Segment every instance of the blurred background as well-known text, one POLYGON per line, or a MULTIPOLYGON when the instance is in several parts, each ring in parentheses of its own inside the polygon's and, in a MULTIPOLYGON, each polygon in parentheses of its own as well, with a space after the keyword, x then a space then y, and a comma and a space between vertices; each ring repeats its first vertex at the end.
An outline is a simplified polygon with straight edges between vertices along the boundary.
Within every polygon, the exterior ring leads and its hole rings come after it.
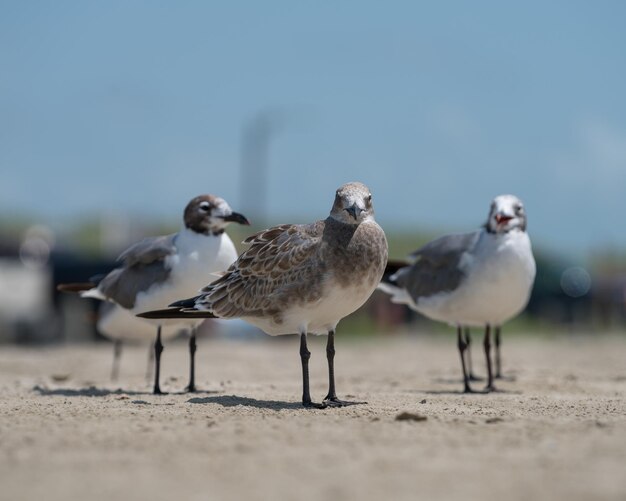
MULTIPOLYGON (((327 217, 337 186, 358 179, 371 187, 378 220, 388 234, 391 257, 401 258, 428 240, 448 232, 473 230, 483 223, 493 196, 512 192, 524 200, 539 270, 529 309, 510 328, 522 332, 622 330, 626 316, 626 196, 626 66, 624 62, 626 3, 618 1, 436 2, 380 2, 346 1, 309 4, 284 1, 250 2, 164 2, 0 1, 0 341, 23 343, 95 340, 95 304, 54 292, 57 282, 81 281, 112 268, 119 252, 143 236, 177 231, 187 200, 201 193, 217 193, 252 220, 255 229, 286 222, 306 222, 327 217)), ((346 330, 361 334, 444 329, 375 294, 365 309, 345 321, 346 330)), ((237 243, 253 230, 231 227, 228 231, 237 243)))

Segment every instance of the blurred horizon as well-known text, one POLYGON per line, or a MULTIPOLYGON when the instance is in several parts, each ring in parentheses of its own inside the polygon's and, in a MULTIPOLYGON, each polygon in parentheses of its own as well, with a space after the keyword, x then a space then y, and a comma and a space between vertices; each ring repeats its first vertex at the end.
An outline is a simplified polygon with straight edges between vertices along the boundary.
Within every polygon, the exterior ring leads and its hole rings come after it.
POLYGON ((187 200, 203 191, 218 194, 254 221, 262 223, 305 222, 326 217, 336 188, 346 181, 361 180, 372 189, 378 221, 391 232, 441 234, 453 231, 470 231, 482 224, 493 196, 508 192, 521 196, 527 207, 530 235, 535 245, 577 259, 608 249, 624 253, 626 241, 621 214, 626 213, 626 100, 626 68, 623 64, 625 4, 617 1, 504 4, 495 1, 438 3, 396 2, 389 4, 356 1, 312 6, 287 2, 212 3, 32 1, 0 3, 0 224, 10 225, 14 219, 46 224, 58 229, 101 214, 144 219, 152 224, 177 225, 187 200), (256 137, 249 134, 259 122, 264 126, 256 137))

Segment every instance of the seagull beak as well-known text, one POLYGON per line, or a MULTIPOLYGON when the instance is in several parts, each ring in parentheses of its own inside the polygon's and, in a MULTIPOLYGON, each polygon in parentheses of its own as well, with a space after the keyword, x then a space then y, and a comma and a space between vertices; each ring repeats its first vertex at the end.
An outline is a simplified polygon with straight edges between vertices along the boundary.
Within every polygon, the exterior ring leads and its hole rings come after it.
POLYGON ((353 205, 345 209, 355 220, 357 220, 362 210, 355 202, 353 205))
POLYGON ((249 221, 245 216, 241 214, 236 212, 232 212, 232 213, 228 215, 223 217, 223 220, 227 222, 235 222, 239 224, 246 225, 250 225, 249 221))
POLYGON ((495 216, 496 224, 501 225, 505 224, 508 222, 513 219, 513 217, 501 213, 497 213, 495 216))

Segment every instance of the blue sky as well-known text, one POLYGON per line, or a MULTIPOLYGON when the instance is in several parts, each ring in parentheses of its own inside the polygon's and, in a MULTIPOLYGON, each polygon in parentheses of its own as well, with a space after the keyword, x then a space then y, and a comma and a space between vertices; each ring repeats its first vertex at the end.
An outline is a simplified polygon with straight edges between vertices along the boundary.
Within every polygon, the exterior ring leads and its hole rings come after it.
POLYGON ((0 214, 24 213, 56 225, 105 210, 174 221, 189 198, 204 191, 220 194, 235 208, 249 207, 239 188, 242 129, 256 114, 267 112, 278 120, 270 143, 268 197, 269 222, 301 222, 326 216, 336 187, 349 180, 363 180, 373 191, 378 220, 387 228, 422 228, 434 233, 475 228, 485 218, 492 196, 510 191, 525 199, 532 238, 543 245, 569 253, 583 253, 603 245, 626 247, 626 55, 626 2, 485 2, 312 2, 0 1, 0 214))

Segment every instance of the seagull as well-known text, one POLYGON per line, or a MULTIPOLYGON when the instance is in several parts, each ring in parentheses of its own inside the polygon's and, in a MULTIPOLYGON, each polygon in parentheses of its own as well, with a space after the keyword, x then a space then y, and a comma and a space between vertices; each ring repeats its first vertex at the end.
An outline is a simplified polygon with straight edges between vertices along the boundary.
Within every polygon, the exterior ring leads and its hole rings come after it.
MULTIPOLYGON (((82 291, 80 296, 110 301, 127 310, 133 315, 167 305, 176 299, 197 293, 213 273, 225 270, 238 257, 234 244, 224 231, 231 222, 247 225, 251 224, 246 217, 232 210, 225 200, 213 195, 200 195, 190 201, 184 210, 182 230, 174 234, 147 238, 135 244, 122 253, 118 259, 123 264, 103 277, 99 277, 95 286, 80 284, 64 284, 58 288, 62 290, 82 291)), ((149 321, 157 328, 155 346, 155 371, 154 394, 161 394, 160 383, 160 359, 163 349, 162 338, 163 327, 169 325, 189 328, 191 333, 189 342, 190 358, 190 380, 186 391, 195 392, 195 372, 196 328, 199 322, 195 319, 149 321)))
POLYGON ((240 318, 260 328, 269 335, 299 334, 303 384, 302 405, 315 408, 336 407, 364 402, 349 402, 338 399, 335 388, 334 367, 334 340, 336 328, 339 321, 362 306, 376 288, 383 274, 387 260, 388 248, 384 230, 375 222, 371 191, 363 183, 353 182, 341 186, 336 192, 330 215, 324 220, 305 225, 285 224, 267 229, 250 237, 243 242, 249 246, 219 279, 205 287, 200 295, 173 303, 169 309, 139 314, 145 318, 240 318), (310 395, 308 366, 310 355, 307 345, 307 334, 328 335, 326 350, 329 376, 329 392, 321 403, 313 402, 310 395))
POLYGON ((501 325, 521 312, 528 302, 536 273, 536 268, 529 237, 526 231, 527 217, 522 201, 514 195, 500 195, 492 201, 487 221, 480 230, 469 233, 447 235, 432 241, 410 255, 416 261, 412 264, 388 269, 379 288, 391 295, 392 302, 405 304, 429 318, 456 326, 464 380, 464 392, 471 392, 469 372, 466 368, 464 353, 468 347, 469 327, 485 327, 484 348, 486 357, 488 377, 486 391, 495 391, 491 361, 491 327, 496 330, 497 366, 500 367, 499 345, 501 325), (463 328, 467 329, 464 337, 463 328))
MULTIPOLYGON (((123 345, 128 342, 137 342, 149 338, 153 333, 153 327, 147 322, 138 318, 128 310, 111 301, 103 301, 98 310, 98 319, 96 325, 98 332, 103 336, 113 341, 113 362, 111 372, 111 381, 117 381, 119 373, 119 366, 123 345)), ((181 330, 174 325, 163 326, 162 333, 162 341, 175 337, 181 330)), ((153 358, 153 352, 151 347, 148 365, 147 378, 151 378, 151 362, 153 358)))

